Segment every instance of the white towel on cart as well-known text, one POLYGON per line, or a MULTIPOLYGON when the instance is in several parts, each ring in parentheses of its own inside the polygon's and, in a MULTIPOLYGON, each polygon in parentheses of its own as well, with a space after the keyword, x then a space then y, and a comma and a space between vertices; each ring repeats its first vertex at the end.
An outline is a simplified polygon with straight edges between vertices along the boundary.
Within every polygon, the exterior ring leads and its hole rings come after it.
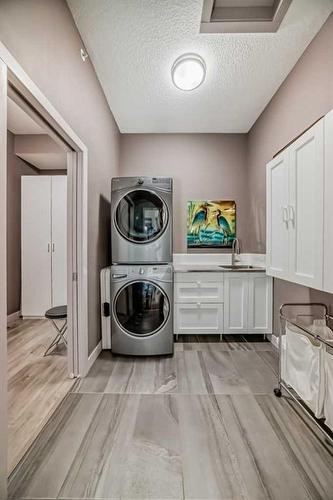
MULTIPOLYGON (((323 410, 325 395, 325 379, 324 356, 325 350, 324 345, 308 336, 300 329, 287 322, 286 327, 286 343, 285 358, 283 363, 284 381, 295 390, 300 397, 309 407, 318 419, 324 416, 323 410)), ((316 328, 322 327, 324 325, 316 325, 316 328)), ((314 328, 313 324, 308 330, 314 328)))
POLYGON ((325 357, 325 375, 326 389, 324 405, 325 423, 333 432, 333 349, 326 348, 325 357))

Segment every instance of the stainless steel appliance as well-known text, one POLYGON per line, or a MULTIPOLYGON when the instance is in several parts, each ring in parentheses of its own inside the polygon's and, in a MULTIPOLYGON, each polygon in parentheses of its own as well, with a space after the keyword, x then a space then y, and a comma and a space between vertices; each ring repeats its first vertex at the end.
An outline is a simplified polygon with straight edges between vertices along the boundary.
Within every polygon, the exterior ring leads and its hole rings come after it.
POLYGON ((112 179, 111 194, 111 241, 112 263, 122 264, 137 263, 167 263, 172 262, 172 179, 164 177, 118 177, 112 179))
POLYGON ((171 265, 112 265, 111 270, 111 314, 112 348, 113 353, 132 355, 160 355, 173 353, 173 270, 171 265))

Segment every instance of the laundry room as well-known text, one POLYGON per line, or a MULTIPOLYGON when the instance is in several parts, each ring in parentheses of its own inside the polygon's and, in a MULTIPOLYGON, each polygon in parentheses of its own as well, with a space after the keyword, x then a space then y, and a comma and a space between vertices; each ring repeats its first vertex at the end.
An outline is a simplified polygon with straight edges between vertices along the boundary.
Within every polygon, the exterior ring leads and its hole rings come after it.
POLYGON ((162 500, 331 500, 333 496, 333 231, 333 169, 333 0, 0 0, 0 320, 0 499, 162 500))

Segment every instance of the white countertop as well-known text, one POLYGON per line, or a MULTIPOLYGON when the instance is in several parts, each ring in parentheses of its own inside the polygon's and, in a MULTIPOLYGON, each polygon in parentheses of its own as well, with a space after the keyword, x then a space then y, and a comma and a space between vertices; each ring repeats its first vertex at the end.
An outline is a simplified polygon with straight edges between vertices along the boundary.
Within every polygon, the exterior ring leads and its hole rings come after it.
MULTIPOLYGON (((196 253, 194 254, 174 254, 173 261, 174 272, 223 272, 221 273, 230 272, 235 272, 235 270, 226 269, 220 266, 231 264, 231 253, 202 253, 200 254, 196 253)), ((241 254, 237 256, 237 263, 240 265, 248 265, 253 266, 253 269, 240 269, 236 272, 266 272, 266 258, 265 254, 241 254)))

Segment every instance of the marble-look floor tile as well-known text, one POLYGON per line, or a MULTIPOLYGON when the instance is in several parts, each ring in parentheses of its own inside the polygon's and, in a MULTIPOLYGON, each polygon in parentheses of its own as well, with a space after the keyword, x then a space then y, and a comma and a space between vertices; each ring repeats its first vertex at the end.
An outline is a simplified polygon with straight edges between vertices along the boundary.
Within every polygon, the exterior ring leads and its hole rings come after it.
POLYGON ((254 395, 242 396, 224 396, 216 395, 217 404, 227 433, 229 438, 230 446, 234 454, 234 463, 246 492, 244 498, 287 500, 305 500, 311 498, 321 498, 317 495, 311 496, 302 477, 298 473, 297 468, 289 456, 271 424, 260 407, 254 395))
MULTIPOLYGON (((201 366, 209 393, 222 394, 247 394, 251 393, 251 389, 247 383, 246 378, 242 376, 241 370, 237 370, 230 352, 218 351, 205 351, 198 354, 202 361, 201 366)), ((241 352, 240 354, 247 356, 255 353, 249 352, 241 352)))
POLYGON ((259 394, 272 394, 277 381, 276 376, 273 371, 262 359, 255 351, 250 352, 233 351, 230 354, 240 376, 244 378, 252 393, 259 394))
POLYGON ((209 378, 205 377, 203 368, 201 352, 194 351, 175 352, 176 363, 177 383, 177 393, 188 394, 207 394, 210 390, 211 384, 209 378))
POLYGON ((70 394, 61 406, 10 479, 10 498, 59 499, 108 499, 112 498, 131 499, 211 499, 286 500, 331 499, 333 462, 332 451, 323 445, 310 427, 297 416, 285 398, 278 400, 274 396, 194 394, 185 395, 70 394))
POLYGON ((333 499, 333 446, 327 442, 320 431, 307 415, 300 411, 296 403, 287 397, 277 398, 274 396, 261 396, 256 396, 257 402, 264 413, 266 418, 270 423, 289 458, 293 464, 297 474, 303 481, 311 497, 329 500, 333 499))
POLYGON ((11 474, 8 487, 9 491, 9 498, 57 498, 59 492, 74 459, 80 448, 83 439, 102 399, 102 395, 96 394, 69 394, 57 409, 28 452, 11 474))

